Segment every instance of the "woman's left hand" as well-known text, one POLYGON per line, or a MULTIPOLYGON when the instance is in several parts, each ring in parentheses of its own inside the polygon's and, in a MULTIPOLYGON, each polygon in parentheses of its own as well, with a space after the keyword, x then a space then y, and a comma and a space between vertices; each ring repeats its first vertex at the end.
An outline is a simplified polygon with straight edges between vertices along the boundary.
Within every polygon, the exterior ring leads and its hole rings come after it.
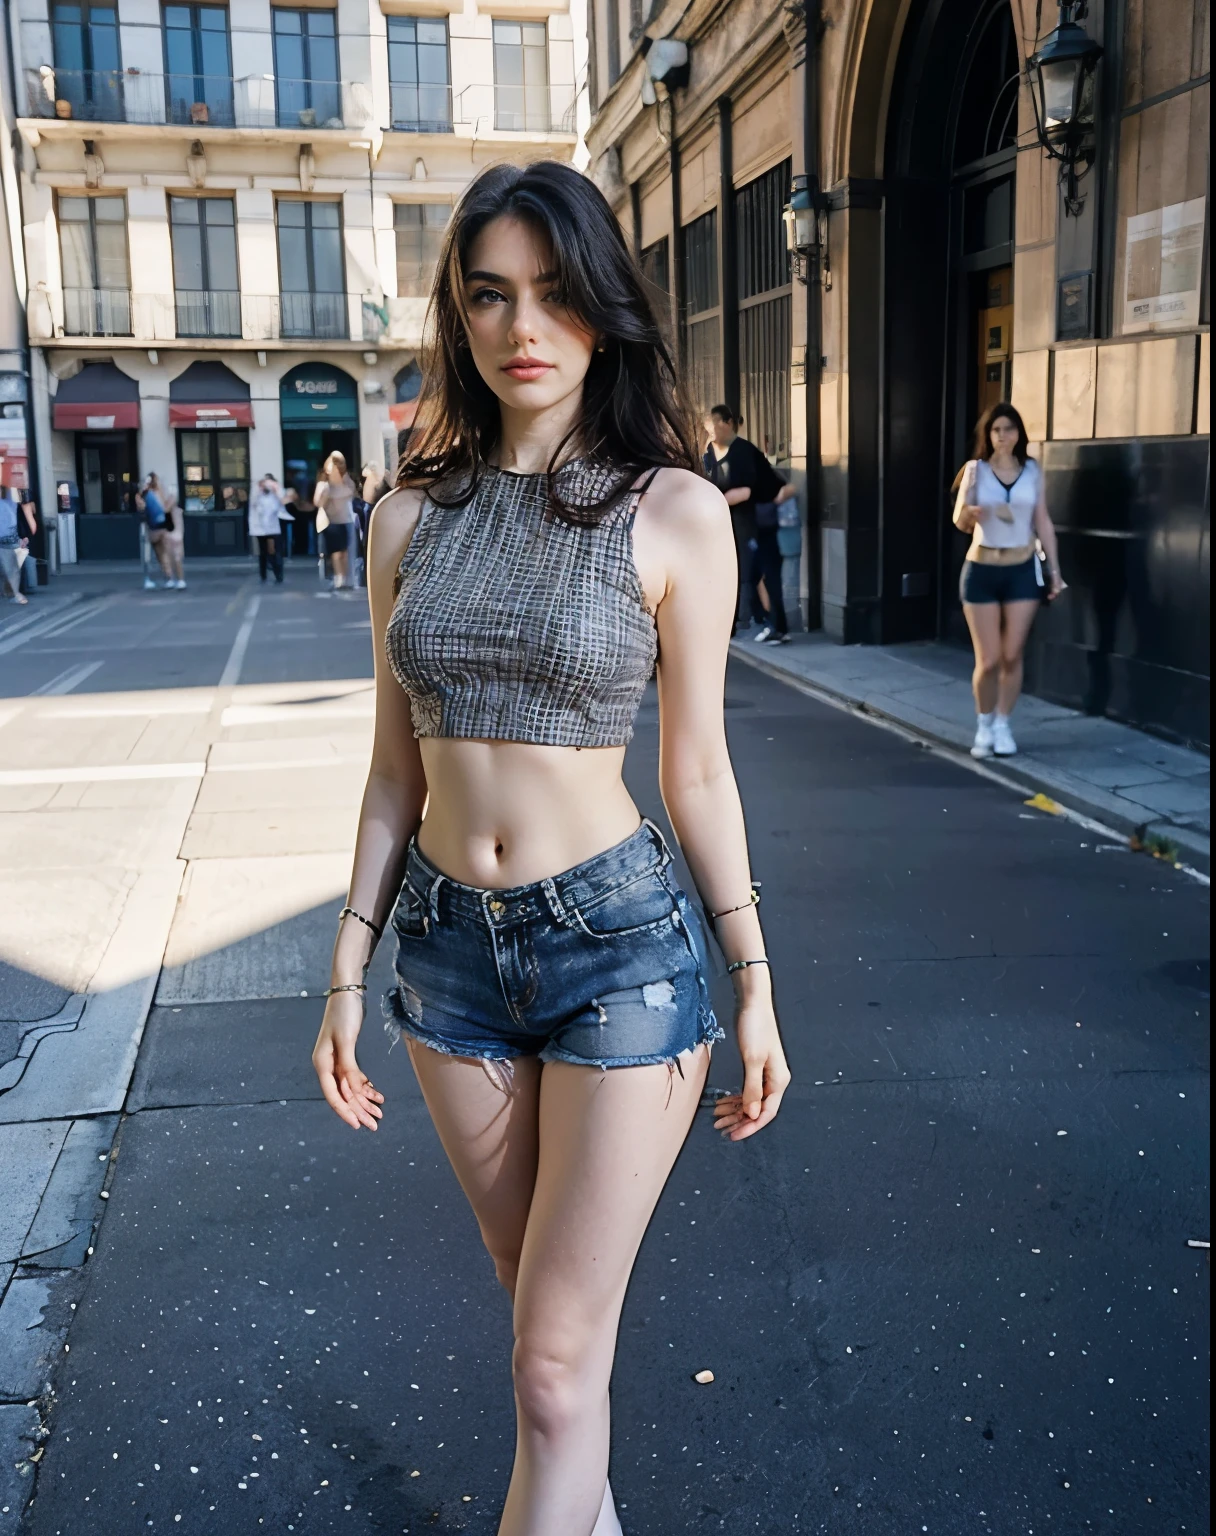
POLYGON ((1048 596, 1048 601, 1053 601, 1068 587, 1058 572, 1053 570, 1050 576, 1048 596))
POLYGON ((744 1068, 743 1092, 722 1098, 714 1106, 714 1127, 733 1143, 748 1138, 772 1121, 780 1107, 783 1094, 791 1080, 770 998, 758 999, 741 1003, 736 1018, 737 1041, 744 1068))

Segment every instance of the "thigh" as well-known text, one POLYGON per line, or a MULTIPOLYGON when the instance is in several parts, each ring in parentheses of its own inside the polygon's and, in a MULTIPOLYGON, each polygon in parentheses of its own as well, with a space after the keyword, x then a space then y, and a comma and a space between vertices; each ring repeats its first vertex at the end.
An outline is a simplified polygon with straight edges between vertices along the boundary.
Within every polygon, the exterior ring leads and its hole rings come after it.
POLYGON ((1003 628, 1001 643, 1001 653, 1004 659, 1015 662, 1021 656, 1031 629, 1041 605, 1036 599, 1015 601, 1001 605, 1003 628))
POLYGON ((971 636, 976 659, 982 666, 990 667, 998 665, 1001 655, 1001 605, 995 602, 989 603, 964 602, 963 611, 971 636))
POLYGON ((565 1358, 576 1359, 600 1345, 609 1364, 620 1307, 641 1239, 695 1114, 708 1068, 709 1048, 703 1045, 680 1060, 680 1071, 662 1064, 601 1070, 552 1061, 544 1066, 540 1085, 538 1169, 524 1241, 515 1306, 516 1337, 542 1338, 565 1358))
POLYGON ((411 1060, 440 1141, 476 1217, 488 1249, 495 1258, 519 1253, 533 1195, 537 1161, 537 1117, 541 1067, 536 1057, 517 1057, 506 1063, 493 1063, 442 1054, 416 1040, 407 1039, 411 1060))

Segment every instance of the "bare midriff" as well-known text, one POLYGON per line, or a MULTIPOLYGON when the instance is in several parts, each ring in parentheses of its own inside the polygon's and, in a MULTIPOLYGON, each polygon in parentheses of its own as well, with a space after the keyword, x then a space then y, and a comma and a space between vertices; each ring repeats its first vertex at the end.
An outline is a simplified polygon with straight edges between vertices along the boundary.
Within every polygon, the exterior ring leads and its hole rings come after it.
POLYGON ((516 887, 551 877, 594 857, 632 834, 640 824, 640 814, 622 780, 624 746, 577 748, 516 742, 427 737, 419 742, 429 793, 425 816, 418 834, 418 848, 437 869, 459 883, 484 889, 516 887))

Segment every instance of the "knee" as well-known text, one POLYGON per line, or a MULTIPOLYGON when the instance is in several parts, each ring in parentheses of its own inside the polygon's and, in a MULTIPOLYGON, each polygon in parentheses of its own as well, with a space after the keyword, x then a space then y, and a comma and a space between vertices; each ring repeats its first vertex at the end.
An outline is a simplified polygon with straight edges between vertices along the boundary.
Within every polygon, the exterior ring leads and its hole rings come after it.
POLYGON ((1022 665, 1022 654, 1019 650, 1001 655, 1000 669, 1003 674, 1009 674, 1019 669, 1022 665))
POLYGON ((518 1252, 508 1255, 497 1254, 491 1250, 496 1276, 498 1280, 510 1297, 514 1298, 518 1278, 519 1264, 519 1256, 518 1252))
POLYGON ((524 1334, 516 1340, 513 1356, 513 1379, 521 1417, 545 1438, 558 1438, 578 1421, 585 1409, 587 1384, 574 1353, 552 1339, 524 1334))
POLYGON ((1001 664, 997 659, 977 654, 975 663, 974 676, 976 682, 996 678, 1001 664))

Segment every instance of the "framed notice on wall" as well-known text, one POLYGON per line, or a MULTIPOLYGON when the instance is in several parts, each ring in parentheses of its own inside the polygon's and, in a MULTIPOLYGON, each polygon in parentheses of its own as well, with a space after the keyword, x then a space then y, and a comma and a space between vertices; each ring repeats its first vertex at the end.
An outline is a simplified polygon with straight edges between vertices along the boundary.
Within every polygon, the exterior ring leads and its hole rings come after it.
POLYGON ((1198 325, 1206 199, 1198 198, 1127 218, 1125 265, 1125 297, 1123 327, 1125 333, 1198 325))

